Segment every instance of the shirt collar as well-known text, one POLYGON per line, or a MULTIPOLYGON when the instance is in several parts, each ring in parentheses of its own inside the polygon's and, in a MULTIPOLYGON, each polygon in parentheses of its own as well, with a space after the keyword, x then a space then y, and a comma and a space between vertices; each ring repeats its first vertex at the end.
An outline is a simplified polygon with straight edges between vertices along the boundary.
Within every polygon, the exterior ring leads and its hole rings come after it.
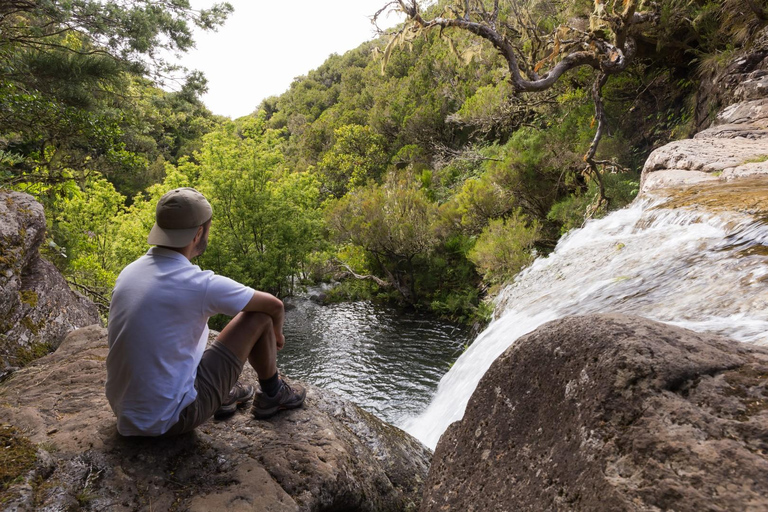
POLYGON ((158 246, 154 246, 148 250, 147 255, 154 256, 164 257, 169 258, 192 265, 192 263, 182 254, 174 250, 158 246))

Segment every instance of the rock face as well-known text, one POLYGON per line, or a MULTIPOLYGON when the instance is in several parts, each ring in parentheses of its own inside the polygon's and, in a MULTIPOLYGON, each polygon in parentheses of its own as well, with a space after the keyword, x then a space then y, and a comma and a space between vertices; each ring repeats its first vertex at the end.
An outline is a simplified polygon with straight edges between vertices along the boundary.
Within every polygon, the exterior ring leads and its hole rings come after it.
POLYGON ((425 490, 422 510, 503 511, 551 510, 612 511, 765 511, 768 505, 768 350, 711 335, 705 335, 636 317, 616 315, 595 315, 554 320, 516 342, 489 369, 469 402, 464 419, 450 426, 437 446, 425 490))
MULTIPOLYGON (((708 108, 727 106, 719 111, 711 126, 695 135, 693 139, 675 141, 652 152, 644 165, 641 182, 641 195, 656 189, 712 182, 721 182, 744 177, 768 177, 768 28, 764 28, 748 53, 735 59, 724 71, 709 83, 705 80, 701 87, 699 111, 702 103, 708 108)), ((699 113, 699 128, 709 125, 708 115, 699 113)))
POLYGON ((77 328, 99 322, 99 316, 95 305, 82 296, 72 291, 56 268, 40 256, 38 250, 45 237, 46 224, 42 206, 29 195, 13 192, 0 191, 0 374, 26 359, 31 359, 58 346, 67 333, 77 328))
POLYGON ((768 28, 764 28, 755 38, 748 51, 734 59, 723 71, 710 77, 705 77, 700 85, 697 99, 695 115, 697 132, 705 129, 712 123, 711 114, 720 111, 724 106, 768 97, 768 28))
MULTIPOLYGON (((245 408, 226 421, 209 420, 194 432, 171 439, 122 438, 117 432, 113 415, 104 396, 106 345, 106 330, 96 325, 72 332, 55 352, 20 370, 0 387, 0 423, 11 423, 38 448, 35 466, 22 481, 11 486, 4 494, 4 510, 67 510, 81 507, 86 510, 188 510, 193 511, 232 510, 283 511, 397 511, 417 509, 431 454, 420 442, 331 393, 309 386, 305 408, 282 412, 267 421, 256 421, 245 408)), ((255 381, 254 373, 247 364, 243 379, 255 381)))
POLYGON ((697 134, 694 138, 672 142, 652 152, 645 164, 642 172, 641 195, 656 189, 678 186, 684 186, 709 182, 716 183, 744 177, 768 177, 768 97, 741 103, 735 104, 725 109, 717 116, 718 124, 697 134))

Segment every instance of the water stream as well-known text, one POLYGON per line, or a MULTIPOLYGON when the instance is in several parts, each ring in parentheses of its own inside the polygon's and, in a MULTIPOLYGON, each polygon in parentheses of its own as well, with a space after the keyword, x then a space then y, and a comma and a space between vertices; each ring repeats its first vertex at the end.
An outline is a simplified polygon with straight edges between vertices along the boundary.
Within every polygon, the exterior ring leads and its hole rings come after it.
MULTIPOLYGON (((700 196, 695 203, 663 207, 670 198, 647 198, 570 233, 560 241, 555 251, 547 257, 538 259, 501 293, 497 301, 495 319, 461 356, 441 380, 436 395, 424 412, 413 417, 401 418, 398 424, 433 449, 448 424, 462 418, 467 403, 479 380, 495 359, 520 337, 548 321, 568 315, 613 312, 638 315, 695 330, 723 334, 744 342, 768 345, 768 216, 768 181, 754 183, 762 193, 753 214, 739 213, 727 209, 696 206, 707 202, 700 196)), ((716 192, 722 196, 723 185, 716 192)))
POLYGON ((287 375, 332 391, 372 412, 389 423, 396 423, 403 418, 415 415, 424 410, 432 397, 440 380, 470 341, 467 329, 428 316, 404 313, 392 308, 361 301, 321 306, 305 296, 291 299, 292 308, 286 314, 285 334, 286 346, 278 355, 279 368, 287 375))

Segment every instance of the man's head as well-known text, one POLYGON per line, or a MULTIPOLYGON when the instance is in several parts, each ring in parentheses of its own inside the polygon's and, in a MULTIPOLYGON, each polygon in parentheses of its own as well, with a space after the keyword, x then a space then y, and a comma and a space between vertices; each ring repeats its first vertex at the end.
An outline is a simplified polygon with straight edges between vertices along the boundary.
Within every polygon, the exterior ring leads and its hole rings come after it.
POLYGON ((212 216, 212 207, 202 194, 193 188, 185 187, 172 190, 165 194, 158 202, 156 209, 156 222, 149 234, 148 239, 148 244, 180 249, 188 246, 196 237, 201 229, 203 230, 202 236, 196 244, 196 249, 204 250, 207 242, 208 227, 212 216))

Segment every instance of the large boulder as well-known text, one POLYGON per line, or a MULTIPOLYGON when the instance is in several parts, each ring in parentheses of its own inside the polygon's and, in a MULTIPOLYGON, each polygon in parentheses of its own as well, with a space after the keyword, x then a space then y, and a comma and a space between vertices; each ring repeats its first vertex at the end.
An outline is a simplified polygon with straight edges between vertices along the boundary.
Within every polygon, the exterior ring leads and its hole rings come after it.
POLYGON ((63 277, 54 266, 39 255, 39 248, 45 238, 46 223, 42 205, 26 194, 0 190, 0 374, 7 372, 10 368, 22 365, 32 359, 55 349, 68 333, 74 329, 100 322, 96 306, 81 295, 71 290, 63 277))
POLYGON ((426 486, 421 510, 506 511, 579 510, 584 511, 765 511, 768 506, 768 349, 744 344, 713 335, 702 334, 637 317, 617 315, 593 315, 556 320, 519 339, 488 370, 470 400, 463 420, 452 424, 438 442, 426 486))
MULTIPOLYGON (((282 412, 267 421, 255 421, 246 408, 225 421, 209 420, 194 432, 171 439, 122 438, 117 432, 113 415, 104 396, 106 345, 106 329, 93 325, 70 334, 56 351, 16 373, 0 387, 0 422, 15 428, 0 432, 21 460, 26 452, 27 463, 0 498, 6 510, 68 510, 72 509, 124 511, 148 510, 365 511, 400 511, 417 509, 432 452, 409 435, 327 391, 310 386, 304 408, 282 412)), ((242 379, 255 382, 255 374, 247 364, 242 379)))

